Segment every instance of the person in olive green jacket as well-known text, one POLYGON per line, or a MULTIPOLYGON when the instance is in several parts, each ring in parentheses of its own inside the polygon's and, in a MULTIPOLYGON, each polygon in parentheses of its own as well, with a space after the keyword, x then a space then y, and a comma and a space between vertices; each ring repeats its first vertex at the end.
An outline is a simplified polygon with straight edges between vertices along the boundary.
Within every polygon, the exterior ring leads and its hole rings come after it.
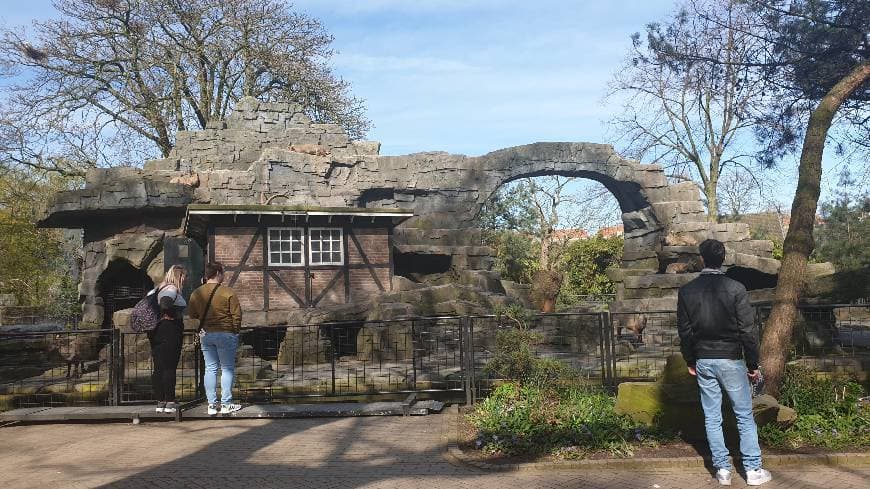
POLYGON ((219 262, 206 264, 205 271, 206 282, 191 294, 188 310, 189 317, 200 320, 200 342, 205 364, 204 385, 208 402, 208 415, 228 414, 241 409, 241 405, 233 402, 232 393, 236 353, 239 343, 239 333, 241 325, 241 310, 237 296, 231 288, 223 285, 224 274, 223 267, 219 262), (221 369, 221 401, 218 409, 216 388, 218 367, 221 369))

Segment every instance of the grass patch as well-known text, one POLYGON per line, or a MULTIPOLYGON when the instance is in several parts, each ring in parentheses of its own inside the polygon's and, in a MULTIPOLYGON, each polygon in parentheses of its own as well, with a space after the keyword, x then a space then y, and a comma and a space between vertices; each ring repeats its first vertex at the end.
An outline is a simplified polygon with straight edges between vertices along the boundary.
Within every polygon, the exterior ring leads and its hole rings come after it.
POLYGON ((638 426, 628 417, 615 412, 615 397, 601 389, 586 387, 545 387, 533 384, 506 383, 499 386, 466 417, 477 432, 475 447, 488 454, 519 455, 549 454, 564 459, 580 459, 596 452, 606 452, 613 456, 630 457, 637 446, 654 446, 663 441, 674 439, 673 434, 638 426))
POLYGON ((767 446, 790 449, 806 447, 815 447, 831 449, 841 449, 846 448, 865 449, 870 448, 870 404, 859 401, 864 391, 859 383, 846 379, 819 378, 814 372, 804 367, 789 365, 786 370, 781 393, 781 403, 793 408, 798 414, 798 420, 790 427, 784 428, 771 424, 760 429, 759 438, 767 446))

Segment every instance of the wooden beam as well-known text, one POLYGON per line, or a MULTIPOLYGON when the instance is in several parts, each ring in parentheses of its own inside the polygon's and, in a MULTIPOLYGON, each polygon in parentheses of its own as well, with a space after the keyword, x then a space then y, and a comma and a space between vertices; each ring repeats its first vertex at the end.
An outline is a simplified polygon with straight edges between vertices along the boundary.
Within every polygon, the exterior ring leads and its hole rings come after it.
POLYGON ((323 298, 329 290, 330 290, 334 287, 338 280, 344 274, 344 270, 339 269, 328 284, 313 301, 311 306, 316 306, 323 298))
MULTIPOLYGON (((260 229, 258 228, 254 234, 251 241, 248 246, 245 252, 239 262, 238 268, 238 272, 233 276, 228 285, 229 287, 233 287, 242 271, 242 269, 247 261, 252 251, 256 244, 259 234, 260 229)), ((233 268, 226 267, 231 270, 233 268)), ((267 258, 264 255, 263 259, 267 258)))
POLYGON ((360 244, 355 235, 356 234, 351 234, 350 237, 364 262, 365 266, 369 271, 376 284, 381 292, 385 292, 385 289, 378 278, 374 268, 368 259, 360 244))
POLYGON ((272 271, 269 271, 268 274, 278 285, 281 288, 301 307, 305 307, 306 305, 305 301, 304 301, 285 284, 278 274, 272 271))

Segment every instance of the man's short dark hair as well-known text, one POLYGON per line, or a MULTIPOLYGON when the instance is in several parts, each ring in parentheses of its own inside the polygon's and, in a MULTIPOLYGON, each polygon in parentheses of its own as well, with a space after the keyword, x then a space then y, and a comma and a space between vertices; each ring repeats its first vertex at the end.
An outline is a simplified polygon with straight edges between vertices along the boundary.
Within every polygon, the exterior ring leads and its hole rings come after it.
POLYGON ((704 261, 704 266, 708 268, 720 268, 724 262, 725 256, 725 248, 722 242, 714 239, 708 239, 699 244, 699 252, 704 261))
POLYGON ((223 265, 219 262, 209 262, 205 267, 204 271, 206 280, 214 279, 219 273, 223 273, 224 269, 223 265))

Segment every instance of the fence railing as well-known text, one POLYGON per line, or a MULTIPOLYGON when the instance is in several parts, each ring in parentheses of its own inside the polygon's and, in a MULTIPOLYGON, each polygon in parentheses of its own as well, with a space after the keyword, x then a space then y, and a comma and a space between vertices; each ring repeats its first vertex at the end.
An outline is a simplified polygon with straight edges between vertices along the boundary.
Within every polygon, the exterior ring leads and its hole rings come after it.
MULTIPOLYGON (((500 380, 485 367, 496 356, 498 333, 516 327, 516 322, 503 316, 462 316, 367 322, 341 322, 312 325, 244 328, 236 360, 234 397, 246 402, 270 402, 296 398, 422 393, 437 393, 464 398, 469 403, 486 394, 500 380)), ((152 401, 151 375, 153 366, 148 336, 114 329, 17 332, 0 332, 0 409, 69 405, 117 405, 152 401)), ((536 333, 532 351, 537 356, 561 361, 586 382, 614 386, 626 380, 653 380, 660 374, 669 356, 680 352, 674 311, 632 313, 597 312, 537 315, 525 321, 523 326, 536 333)), ((870 363, 870 305, 802 306, 792 343, 791 359, 821 372, 854 374, 866 381, 870 363)), ((186 331, 177 372, 176 398, 182 402, 202 399, 203 358, 193 340, 193 331, 186 331)), ((771 310, 767 304, 755 306, 758 325, 763 326, 771 310)))

